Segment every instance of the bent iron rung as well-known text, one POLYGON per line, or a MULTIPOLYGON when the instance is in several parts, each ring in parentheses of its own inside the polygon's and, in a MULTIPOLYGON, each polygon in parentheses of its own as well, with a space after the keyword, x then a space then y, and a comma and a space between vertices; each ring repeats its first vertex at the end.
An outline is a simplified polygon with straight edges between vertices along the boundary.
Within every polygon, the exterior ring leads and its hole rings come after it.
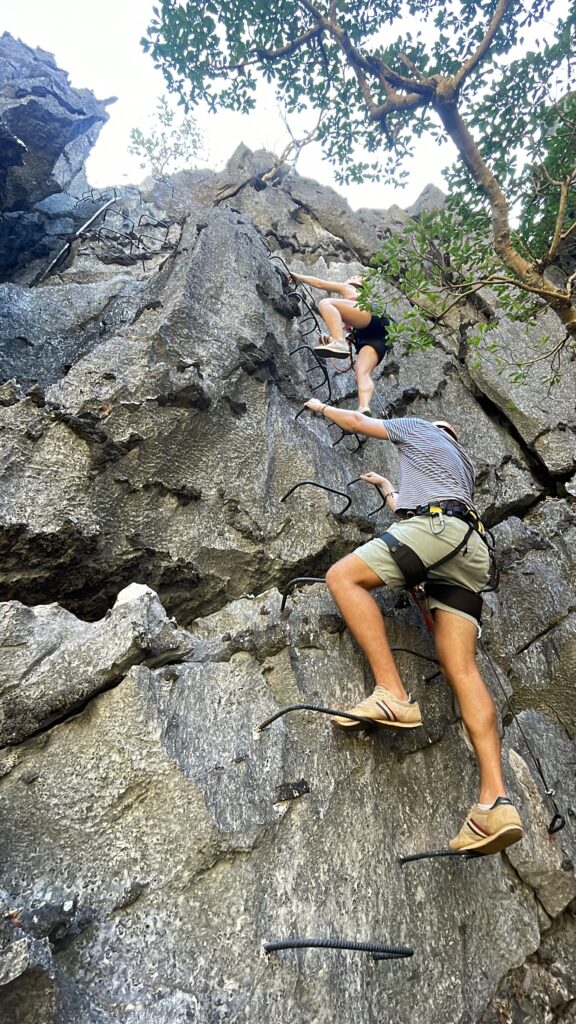
POLYGON ((446 848, 438 850, 426 851, 398 857, 398 862, 403 866, 404 864, 420 860, 432 858, 447 857, 458 857, 464 859, 476 859, 487 855, 477 851, 463 851, 446 848))
POLYGON ((288 597, 291 591, 295 586, 306 583, 307 584, 312 584, 318 582, 325 583, 325 577, 298 577, 289 581, 282 593, 281 613, 284 611, 288 597))
POLYGON ((394 960, 414 956, 414 949, 404 946, 391 946, 376 942, 366 942, 342 939, 293 938, 285 940, 276 940, 264 943, 264 949, 267 954, 276 951, 293 948, 312 948, 349 950, 369 953, 377 960, 394 960))
POLYGON ((282 716, 293 711, 300 710, 307 710, 334 716, 346 718, 373 728, 376 723, 372 719, 352 714, 343 710, 330 708, 306 703, 298 703, 284 707, 263 722, 258 725, 258 731, 262 731, 282 716))

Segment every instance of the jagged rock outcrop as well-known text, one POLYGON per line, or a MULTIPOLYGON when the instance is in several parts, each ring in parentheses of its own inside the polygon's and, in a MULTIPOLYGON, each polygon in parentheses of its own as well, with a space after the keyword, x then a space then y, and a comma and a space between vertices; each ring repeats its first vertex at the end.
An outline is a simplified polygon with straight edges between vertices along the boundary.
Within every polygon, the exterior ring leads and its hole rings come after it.
POLYGON ((88 187, 84 173, 84 162, 107 118, 105 103, 97 101, 89 90, 71 89, 66 73, 57 67, 52 55, 40 49, 32 49, 5 32, 0 39, 0 281, 10 279, 16 271, 37 259, 48 256, 62 245, 62 241, 90 214, 91 202, 77 204, 88 187))
MULTIPOLYGON (((539 1024, 569 1020, 574 1004, 572 957, 576 806, 573 677, 576 621, 574 468, 570 445, 575 425, 569 359, 561 356, 561 379, 549 399, 544 385, 514 391, 489 353, 478 364, 465 352, 464 333, 478 312, 467 308, 451 330, 436 328, 428 352, 394 351, 379 370, 375 412, 454 419, 476 464, 479 505, 497 540, 501 587, 487 597, 481 665, 501 717, 507 783, 528 827, 527 837, 505 855, 476 861, 426 861, 399 867, 398 854, 444 846, 475 795, 476 768, 448 688, 436 671, 430 637, 405 593, 380 594, 401 670, 424 710, 424 728, 408 735, 340 736, 319 716, 295 712, 259 733, 257 725, 287 703, 352 703, 370 683, 369 673, 322 584, 292 593, 282 613, 280 591, 293 576, 321 576, 332 561, 390 523, 372 487, 353 482, 370 468, 395 476, 395 452, 372 440, 361 446, 309 414, 294 418, 311 392, 350 405, 355 392, 351 374, 323 376, 299 334, 301 302, 282 263, 339 278, 360 270, 384 235, 440 197, 429 192, 411 211, 352 211, 339 196, 240 146, 223 173, 185 172, 136 190, 106 191, 108 206, 46 276, 52 250, 20 249, 18 269, 0 288, 0 777, 2 888, 0 892, 0 1016, 14 1024, 203 1024, 309 1020, 317 1024, 389 1019, 401 1024, 539 1024), (264 940, 297 935, 346 936, 414 946, 412 960, 378 963, 349 952, 263 954, 264 940), (305 487, 285 495, 300 480, 319 480, 355 500, 305 487), (556 806, 567 819, 566 828, 550 838, 546 830, 556 806), (538 767, 555 793, 545 795, 538 767)), ((503 319, 499 334, 511 356, 524 357, 532 341, 503 319)), ((34 67, 13 69, 13 81, 51 66, 49 56, 26 51, 34 67)), ((385 298, 398 319, 408 307, 397 280, 385 298)))
POLYGON ((131 666, 143 662, 149 665, 179 660, 192 649, 189 635, 168 619, 154 592, 147 588, 133 584, 118 595, 116 603, 100 623, 79 623, 74 616, 57 605, 44 605, 32 610, 16 602, 0 606, 0 649, 2 653, 2 666, 0 670, 0 746, 18 743, 84 706, 95 695, 120 681, 131 666))

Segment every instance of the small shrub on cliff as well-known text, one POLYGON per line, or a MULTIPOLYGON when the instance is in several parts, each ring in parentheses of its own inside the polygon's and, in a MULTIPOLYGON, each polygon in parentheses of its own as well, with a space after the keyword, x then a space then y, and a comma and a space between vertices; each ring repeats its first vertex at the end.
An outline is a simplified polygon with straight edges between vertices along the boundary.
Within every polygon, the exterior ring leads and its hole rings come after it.
POLYGON ((182 169, 197 167, 196 161, 203 142, 202 134, 194 118, 188 112, 179 116, 170 107, 166 98, 162 97, 158 101, 155 114, 151 119, 146 133, 138 127, 131 129, 129 152, 139 158, 141 169, 159 177, 182 169))

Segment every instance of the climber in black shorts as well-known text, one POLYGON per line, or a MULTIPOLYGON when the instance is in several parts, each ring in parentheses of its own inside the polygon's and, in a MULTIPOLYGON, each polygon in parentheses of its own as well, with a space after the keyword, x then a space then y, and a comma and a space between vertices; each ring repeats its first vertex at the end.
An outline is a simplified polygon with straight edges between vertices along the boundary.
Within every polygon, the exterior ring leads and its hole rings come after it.
POLYGON ((352 328, 351 340, 357 352, 357 357, 354 368, 358 392, 359 411, 370 416, 370 404, 374 391, 374 384, 370 375, 391 348, 385 337, 390 321, 384 316, 379 316, 358 306, 358 292, 362 285, 361 277, 352 277, 343 283, 323 280, 316 277, 290 272, 294 280, 305 283, 313 287, 337 293, 339 297, 322 299, 317 306, 329 332, 313 350, 321 358, 348 358, 350 354, 350 343, 344 336, 345 324, 352 328))
POLYGON ((386 317, 382 317, 372 314, 370 322, 367 327, 358 329, 353 329, 351 333, 351 339, 357 353, 367 346, 371 347, 378 354, 378 363, 382 361, 386 354, 391 350, 392 346, 387 340, 387 329, 391 322, 386 317))

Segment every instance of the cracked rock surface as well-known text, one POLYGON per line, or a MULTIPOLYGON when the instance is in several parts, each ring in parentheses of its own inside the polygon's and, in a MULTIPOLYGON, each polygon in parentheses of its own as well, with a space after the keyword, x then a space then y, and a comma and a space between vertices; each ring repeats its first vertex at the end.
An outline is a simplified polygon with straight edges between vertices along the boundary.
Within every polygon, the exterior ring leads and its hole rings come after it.
POLYGON ((67 74, 57 67, 52 55, 40 49, 32 49, 5 32, 0 37, 0 281, 6 281, 38 259, 49 257, 83 220, 90 204, 77 205, 88 187, 84 172, 84 162, 108 116, 105 111, 106 104, 96 100, 90 91, 70 88, 67 74))
MULTIPOLYGON (((476 795, 477 770, 449 688, 437 671, 431 639, 407 593, 379 592, 402 677, 422 705, 424 727, 409 733, 341 734, 323 716, 297 710, 259 731, 260 723, 288 704, 347 705, 371 690, 370 674, 321 581, 282 595, 293 577, 322 577, 331 562, 389 526, 390 514, 359 475, 373 469, 396 479, 395 450, 372 440, 362 445, 299 409, 311 393, 353 408, 356 390, 350 373, 325 375, 307 348, 306 313, 313 298, 295 290, 285 266, 343 280, 366 265, 383 236, 443 199, 430 188, 412 210, 354 211, 333 191, 276 167, 272 155, 239 147, 223 172, 188 171, 132 189, 106 190, 80 206, 82 220, 110 203, 49 271, 52 255, 80 224, 66 198, 59 145, 79 189, 84 159, 105 109, 85 93, 74 96, 50 56, 1 37, 0 51, 9 55, 0 82, 0 140, 2 223, 19 224, 0 286, 0 914, 0 1018, 14 1024, 276 1024, 392 1021, 399 1024, 553 1024, 574 1020, 574 912, 576 893, 576 725, 573 690, 576 628, 573 377, 567 363, 555 388, 514 389, 489 353, 474 361, 462 342, 473 308, 449 329, 436 327, 427 353, 395 348, 377 371, 376 414, 454 420, 476 465, 478 505, 496 540, 502 582, 486 599, 479 663, 498 708, 507 785, 527 827, 526 838, 503 855, 476 860, 438 859, 399 865, 398 855, 445 847, 476 795), (359 953, 306 951, 263 954, 264 941, 297 936, 372 940, 414 948, 412 959, 377 963, 359 953), (30 96, 46 104, 44 124, 53 124, 55 105, 68 109, 62 135, 42 154, 27 156, 14 142, 30 96), (547 834, 555 806, 567 821, 562 832, 547 834), (301 480, 327 484, 336 494, 305 485, 287 494, 301 480)), ((499 319, 502 346, 517 359, 527 357, 538 337, 499 319)), ((385 298, 396 319, 408 308, 401 281, 390 281, 385 298)))

